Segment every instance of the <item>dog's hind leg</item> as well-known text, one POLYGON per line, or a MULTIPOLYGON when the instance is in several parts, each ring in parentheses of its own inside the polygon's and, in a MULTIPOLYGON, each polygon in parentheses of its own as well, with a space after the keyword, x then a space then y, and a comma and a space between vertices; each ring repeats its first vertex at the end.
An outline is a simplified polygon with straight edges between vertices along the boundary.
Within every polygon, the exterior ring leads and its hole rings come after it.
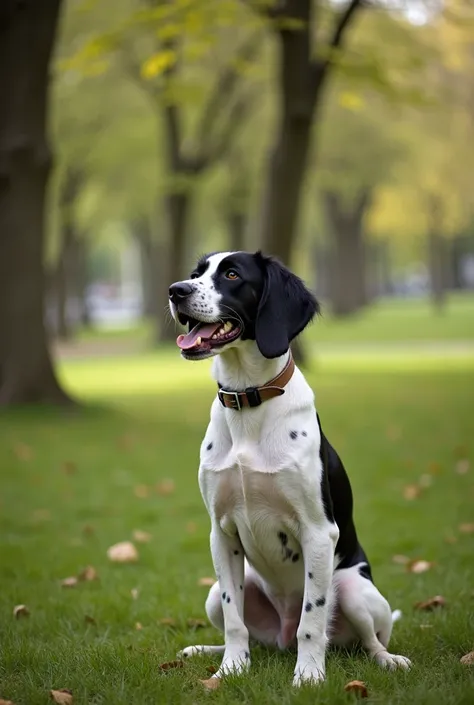
POLYGON ((371 581, 360 574, 358 565, 335 572, 334 579, 337 595, 338 608, 350 624, 362 645, 373 659, 382 667, 392 670, 399 668, 406 669, 410 668, 411 663, 406 657, 389 653, 387 649, 390 639, 393 621, 392 614, 389 604, 371 581))

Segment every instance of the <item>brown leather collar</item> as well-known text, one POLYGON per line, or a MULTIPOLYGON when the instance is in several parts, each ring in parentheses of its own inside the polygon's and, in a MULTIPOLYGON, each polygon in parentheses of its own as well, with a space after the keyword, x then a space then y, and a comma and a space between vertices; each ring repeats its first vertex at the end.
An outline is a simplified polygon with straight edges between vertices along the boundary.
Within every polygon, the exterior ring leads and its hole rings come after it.
POLYGON ((259 406, 264 402, 272 398, 283 395, 286 391, 282 388, 288 384, 295 370, 295 364, 291 352, 288 361, 281 373, 265 384, 259 387, 251 387, 242 392, 224 390, 219 383, 218 398, 224 407, 240 411, 245 407, 253 408, 259 406))

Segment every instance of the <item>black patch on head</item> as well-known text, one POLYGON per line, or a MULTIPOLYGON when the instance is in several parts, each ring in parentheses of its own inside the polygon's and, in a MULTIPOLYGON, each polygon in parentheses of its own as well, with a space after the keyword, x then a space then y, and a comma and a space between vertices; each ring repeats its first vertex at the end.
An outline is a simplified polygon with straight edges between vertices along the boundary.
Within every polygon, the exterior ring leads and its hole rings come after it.
POLYGON ((293 554, 293 552, 291 548, 285 547, 284 550, 284 556, 283 560, 285 561, 291 558, 293 554))
POLYGON ((317 607, 321 607, 325 605, 326 603, 326 598, 324 597, 319 597, 315 602, 315 606, 317 607))
POLYGON ((222 595, 222 600, 225 600, 226 598, 226 592, 223 592, 222 595))
POLYGON ((306 632, 305 637, 308 640, 312 639, 311 638, 311 634, 307 633, 306 632))
POLYGON ((278 534, 278 538, 279 538, 283 546, 286 546, 288 541, 288 537, 287 534, 281 531, 278 534))
POLYGON ((293 554, 292 558, 292 562, 294 563, 298 561, 299 559, 299 555, 300 554, 296 553, 294 554, 293 554))
POLYGON ((228 603, 232 602, 231 601, 231 599, 228 595, 226 601, 228 603))
POLYGON ((264 284, 258 308, 255 326, 255 338, 259 349, 262 355, 269 359, 281 356, 289 349, 290 343, 308 324, 319 310, 319 305, 314 296, 306 287, 300 278, 295 275, 276 259, 263 256, 259 251, 255 256, 264 274, 264 284))
POLYGON ((309 601, 305 606, 305 611, 308 612, 312 610, 312 605, 309 601))
POLYGON ((308 572, 308 578, 311 579, 313 578, 313 574, 312 572, 308 572))
POLYGON ((242 585, 239 586, 241 591, 242 589, 243 591, 243 586, 242 585))
POLYGON ((237 550, 234 550, 234 555, 239 555, 239 550, 235 549, 237 550))
POLYGON ((294 440, 296 439, 298 435, 297 431, 291 431, 290 434, 289 433, 291 439, 294 440))
POLYGON ((307 433, 306 431, 302 431, 302 436, 307 437, 307 433))
POLYGON ((206 450, 207 449, 209 451, 213 448, 213 444, 211 441, 207 446, 206 450))

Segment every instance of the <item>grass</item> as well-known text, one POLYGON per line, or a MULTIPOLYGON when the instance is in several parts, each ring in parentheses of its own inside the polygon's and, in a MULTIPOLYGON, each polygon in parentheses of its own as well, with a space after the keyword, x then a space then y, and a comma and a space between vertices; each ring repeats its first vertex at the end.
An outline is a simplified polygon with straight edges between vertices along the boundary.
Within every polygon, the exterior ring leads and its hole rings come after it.
MULTIPOLYGON (((323 305, 323 315, 311 332, 311 339, 320 344, 342 344, 412 342, 474 341, 474 296, 468 292, 449 296, 445 312, 441 314, 436 313, 428 299, 391 299, 381 300, 361 313, 349 319, 339 320, 332 317, 326 305, 323 305)), ((82 331, 79 335, 79 340, 84 341, 106 340, 113 341, 133 340, 139 342, 146 342, 152 335, 151 324, 141 322, 132 328, 91 329, 82 331)))
POLYGON ((72 688, 75 704, 236 703, 348 704, 354 699, 342 689, 347 680, 360 679, 367 683, 372 704, 467 705, 474 701, 474 668, 460 665, 460 656, 474 649, 474 534, 460 533, 459 524, 474 521, 473 469, 462 475, 455 471, 460 458, 473 463, 474 365, 467 353, 453 359, 402 352, 389 356, 319 356, 309 378, 315 389, 323 427, 344 458, 352 479, 360 537, 372 561, 376 584, 405 618, 394 627, 392 649, 410 657, 415 665, 410 673, 383 673, 362 654, 330 653, 327 664, 327 682, 316 690, 306 688, 296 693, 290 686, 295 656, 253 648, 251 674, 228 680, 219 691, 207 694, 197 680, 210 676, 206 669, 219 661, 207 656, 186 663, 186 668, 162 672, 158 664, 174 659, 177 649, 193 643, 220 643, 221 637, 210 626, 197 630, 187 624, 188 618, 204 618, 206 588, 197 586, 199 577, 213 575, 208 545, 209 522, 197 487, 198 451, 214 389, 207 375, 207 364, 189 365, 172 352, 138 357, 64 362, 59 370, 66 384, 88 404, 82 413, 63 416, 52 410, 12 412, 0 418, 0 626, 0 696, 21 705, 46 705, 50 688, 72 688), (140 561, 124 566, 107 561, 108 546, 131 538, 135 528, 152 534, 151 542, 139 545, 140 561), (436 563, 426 574, 412 574, 391 560, 396 553, 436 563), (59 582, 90 564, 96 567, 100 579, 65 590, 59 582), (404 500, 403 487, 427 474, 433 481, 416 501, 404 500), (430 613, 413 610, 413 603, 438 594, 445 596, 447 608, 430 613), (12 616, 13 605, 27 604, 31 616, 16 621, 12 616), (175 482, 172 494, 160 494, 155 486, 167 478, 175 482), (174 627, 158 623, 163 616, 177 620, 174 627))

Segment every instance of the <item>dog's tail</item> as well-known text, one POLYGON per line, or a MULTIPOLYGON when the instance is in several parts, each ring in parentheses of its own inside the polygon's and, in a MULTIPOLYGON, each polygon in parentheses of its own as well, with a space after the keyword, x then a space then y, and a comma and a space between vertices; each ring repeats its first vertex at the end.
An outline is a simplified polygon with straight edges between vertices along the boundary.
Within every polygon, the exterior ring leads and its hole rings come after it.
POLYGON ((392 612, 392 624, 393 624, 401 619, 403 615, 401 611, 402 610, 397 609, 392 612))

